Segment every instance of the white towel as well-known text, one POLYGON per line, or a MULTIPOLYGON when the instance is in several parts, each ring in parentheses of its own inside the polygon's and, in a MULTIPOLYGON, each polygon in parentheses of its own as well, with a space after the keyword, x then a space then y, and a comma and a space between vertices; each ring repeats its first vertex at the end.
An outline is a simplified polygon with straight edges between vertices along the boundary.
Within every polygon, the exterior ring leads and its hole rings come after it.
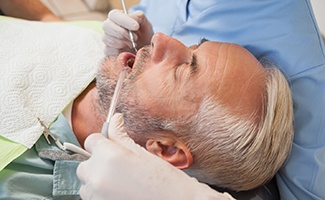
POLYGON ((101 35, 94 31, 67 24, 35 22, 19 20, 15 21, 11 20, 2 20, 0 23, 0 129, 0 135, 19 143, 29 148, 33 146, 43 132, 43 128, 37 120, 38 117, 48 126, 62 111, 91 81, 95 77, 95 73, 100 62, 104 58, 103 49, 103 45, 101 41, 101 35))

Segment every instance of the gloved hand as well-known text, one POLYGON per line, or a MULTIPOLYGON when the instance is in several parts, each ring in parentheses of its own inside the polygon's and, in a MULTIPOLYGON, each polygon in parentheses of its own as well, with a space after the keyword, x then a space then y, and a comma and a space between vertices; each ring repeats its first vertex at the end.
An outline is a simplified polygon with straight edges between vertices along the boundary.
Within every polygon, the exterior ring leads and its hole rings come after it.
POLYGON ((77 170, 77 174, 82 183, 80 194, 83 200, 96 199, 96 200, 113 199, 122 199, 126 200, 141 199, 149 199, 147 200, 157 199, 168 200, 173 199, 177 200, 186 199, 198 199, 202 200, 209 199, 233 199, 228 193, 219 193, 208 186, 199 182, 194 178, 190 177, 180 170, 160 158, 155 156, 136 144, 126 133, 123 126, 123 118, 122 114, 116 114, 112 117, 109 129, 109 140, 99 134, 92 134, 86 140, 85 147, 92 155, 90 159, 80 164, 77 170))
POLYGON ((132 13, 128 14, 124 14, 122 10, 113 9, 109 12, 108 17, 103 23, 103 27, 105 34, 103 37, 103 41, 105 45, 105 54, 108 56, 112 55, 116 55, 122 52, 126 51, 135 53, 129 35, 128 30, 131 30, 133 34, 137 50, 144 46, 150 44, 151 38, 153 35, 153 31, 151 23, 147 19, 142 11, 136 11, 132 13))

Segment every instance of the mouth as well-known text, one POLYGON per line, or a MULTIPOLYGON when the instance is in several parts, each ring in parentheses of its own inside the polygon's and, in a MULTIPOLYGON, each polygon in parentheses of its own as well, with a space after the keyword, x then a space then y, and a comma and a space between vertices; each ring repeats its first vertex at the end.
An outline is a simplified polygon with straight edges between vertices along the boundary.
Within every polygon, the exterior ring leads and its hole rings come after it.
POLYGON ((126 65, 130 67, 132 69, 135 61, 135 57, 131 58, 129 58, 126 63, 126 65))
POLYGON ((117 59, 119 64, 123 66, 121 67, 130 66, 128 67, 133 68, 133 66, 135 62, 136 56, 133 54, 128 52, 124 52, 120 54, 119 55, 117 59))

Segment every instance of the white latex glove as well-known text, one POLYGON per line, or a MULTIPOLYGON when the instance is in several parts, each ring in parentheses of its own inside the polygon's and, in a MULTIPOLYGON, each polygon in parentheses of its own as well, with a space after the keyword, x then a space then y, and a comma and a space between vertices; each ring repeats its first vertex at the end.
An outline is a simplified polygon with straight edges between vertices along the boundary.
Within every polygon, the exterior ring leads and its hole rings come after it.
POLYGON ((90 159, 80 164, 77 170, 77 174, 82 183, 80 191, 81 198, 85 200, 94 199, 99 200, 110 199, 119 200, 117 199, 130 200, 138 199, 147 200, 158 199, 167 200, 185 200, 197 199, 201 200, 212 199, 233 199, 228 193, 220 193, 190 177, 180 170, 160 158, 153 155, 138 145, 130 138, 124 130, 123 123, 123 116, 120 114, 115 114, 111 120, 109 131, 109 140, 99 134, 92 134, 86 140, 85 147, 92 155, 90 159))
POLYGON ((108 56, 112 55, 116 55, 122 52, 131 52, 135 53, 129 35, 128 30, 131 30, 133 34, 137 49, 149 44, 153 35, 153 31, 151 23, 147 19, 142 11, 136 11, 132 13, 128 14, 124 14, 122 10, 113 9, 109 12, 108 17, 104 22, 103 27, 105 33, 103 37, 103 41, 105 45, 105 54, 108 56))

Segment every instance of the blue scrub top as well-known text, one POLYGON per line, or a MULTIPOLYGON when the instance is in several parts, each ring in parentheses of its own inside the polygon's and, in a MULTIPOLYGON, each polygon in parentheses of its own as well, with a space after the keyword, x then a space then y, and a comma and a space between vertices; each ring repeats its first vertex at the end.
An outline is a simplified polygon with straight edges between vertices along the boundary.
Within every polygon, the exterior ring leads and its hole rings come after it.
POLYGON ((295 135, 291 154, 285 165, 277 175, 277 181, 282 199, 325 199, 325 70, 324 45, 314 17, 310 2, 305 0, 196 0, 142 0, 138 6, 133 7, 130 11, 143 10, 153 26, 155 32, 162 32, 175 38, 187 45, 197 44, 203 38, 216 41, 236 43, 245 47, 257 57, 266 57, 274 63, 285 75, 291 87, 294 104, 295 135))

